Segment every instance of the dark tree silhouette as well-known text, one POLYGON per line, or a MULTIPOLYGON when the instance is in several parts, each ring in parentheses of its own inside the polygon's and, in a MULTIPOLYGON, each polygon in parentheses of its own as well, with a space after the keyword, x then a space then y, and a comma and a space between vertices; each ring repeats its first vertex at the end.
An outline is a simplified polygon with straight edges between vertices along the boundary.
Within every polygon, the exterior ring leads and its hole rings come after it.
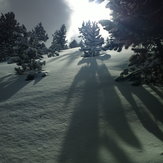
POLYGON ((110 0, 106 6, 112 10, 112 20, 101 20, 100 22, 103 26, 105 30, 107 30, 110 34, 110 43, 108 49, 112 50, 121 51, 123 47, 127 48, 131 46, 135 53, 130 60, 130 66, 128 70, 129 74, 123 75, 127 73, 122 73, 120 79, 128 78, 136 80, 138 84, 143 83, 163 83, 163 69, 161 65, 163 64, 163 4, 163 0, 154 1, 156 0, 144 0, 146 1, 136 0, 131 1, 129 0, 110 0))
POLYGON ((69 45, 70 49, 71 48, 79 47, 79 45, 75 39, 71 41, 69 45))
POLYGON ((13 12, 9 12, 5 14, 1 14, 0 19, 0 61, 4 61, 10 57, 15 55, 14 50, 15 42, 17 38, 17 32, 18 34, 20 30, 20 26, 15 17, 15 14, 13 12))

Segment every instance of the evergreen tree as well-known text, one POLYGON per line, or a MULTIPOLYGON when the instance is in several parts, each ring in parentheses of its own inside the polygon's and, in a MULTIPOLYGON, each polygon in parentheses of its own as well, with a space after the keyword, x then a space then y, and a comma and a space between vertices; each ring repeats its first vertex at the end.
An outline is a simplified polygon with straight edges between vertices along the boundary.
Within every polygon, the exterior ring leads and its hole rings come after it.
MULTIPOLYGON (((15 33, 15 34, 17 38, 14 43, 14 44, 13 48, 15 53, 18 58, 17 62, 18 61, 19 61, 21 57, 22 56, 23 56, 25 50, 29 47, 29 43, 28 39, 29 39, 27 30, 25 26, 24 25, 20 26, 19 31, 20 32, 15 33)), ((11 58, 12 60, 12 57, 11 58)))
POLYGON ((37 52, 41 55, 45 54, 46 51, 47 53, 47 49, 45 43, 48 39, 48 36, 43 26, 42 27, 42 23, 39 23, 39 24, 35 26, 35 27, 30 33, 30 41, 29 39, 30 45, 31 47, 37 49, 37 52))
POLYGON ((35 34, 39 42, 46 42, 48 40, 48 36, 41 22, 37 25, 36 26, 32 32, 35 34))
POLYGON ((106 6, 112 10, 112 20, 103 20, 99 22, 105 27, 103 28, 110 32, 111 38, 109 48, 117 51, 121 51, 123 47, 127 48, 131 46, 135 53, 135 55, 130 58, 130 66, 128 70, 129 74, 125 76, 123 72, 121 75, 122 78, 131 78, 140 81, 136 83, 151 83, 159 82, 163 83, 163 69, 161 65, 163 64, 163 5, 163 0, 154 1, 156 0, 144 0, 146 1, 136 0, 132 1, 126 0, 110 0, 106 6))
POLYGON ((79 45, 75 39, 71 41, 69 45, 70 49, 71 48, 79 47, 79 45))
POLYGON ((56 55, 57 56, 60 54, 58 52, 60 51, 61 47, 58 43, 58 37, 59 39, 58 34, 59 31, 57 30, 58 31, 54 31, 56 32, 52 35, 53 39, 51 43, 51 47, 50 45, 49 50, 48 57, 54 57, 56 55))
POLYGON ((63 50, 67 48, 66 44, 67 42, 66 38, 66 34, 67 30, 66 31, 66 26, 63 24, 59 30, 55 31, 56 32, 52 35, 53 39, 50 47, 49 48, 49 54, 50 52, 49 56, 54 56, 54 54, 56 55, 60 55, 57 53, 61 50, 63 50))
POLYGON ((83 22, 81 29, 80 27, 79 30, 81 35, 79 36, 82 38, 83 42, 81 47, 81 51, 85 52, 84 53, 84 57, 94 56, 99 55, 99 53, 102 49, 102 45, 104 42, 104 40, 99 33, 100 32, 100 28, 98 26, 96 22, 92 22, 88 21, 89 22, 83 22))
MULTIPOLYGON (((163 2, 160 0, 156 1, 152 0, 147 0, 143 2, 139 0, 130 1, 126 0, 110 0, 110 1, 107 5, 112 11, 112 20, 106 20, 100 21, 106 30, 108 30, 111 35, 111 40, 112 38, 115 44, 115 48, 116 47, 118 43, 120 48, 123 46, 127 48, 130 46, 136 46, 142 44, 148 44, 154 41, 157 45, 156 41, 160 42, 159 38, 162 37, 163 33, 162 28, 163 25, 162 20, 163 18, 159 15, 163 15, 163 8, 162 10, 163 2)), ((114 47, 112 44, 112 49, 114 49, 114 47)))
POLYGON ((15 69, 18 74, 22 74, 26 72, 30 72, 35 73, 39 72, 42 70, 42 66, 46 63, 43 61, 43 62, 41 61, 42 57, 42 54, 44 54, 44 48, 46 48, 45 44, 44 43, 48 38, 48 37, 41 23, 39 23, 31 32, 27 32, 27 31, 24 27, 23 30, 22 35, 20 36, 18 41, 17 42, 17 52, 19 55, 19 59, 17 63, 17 65, 20 67, 15 68, 15 69))
POLYGON ((0 21, 0 61, 3 61, 9 58, 14 59, 18 66, 15 69, 18 74, 22 74, 27 71, 29 71, 38 72, 42 70, 42 65, 46 63, 45 62, 41 62, 42 55, 46 49, 45 42, 48 38, 48 37, 41 23, 40 23, 30 32, 29 33, 24 25, 20 25, 15 18, 15 13, 11 12, 5 14, 1 14, 0 21))
POLYGON ((0 61, 3 61, 7 59, 11 56, 14 56, 15 54, 13 47, 15 46, 15 41, 17 38, 17 34, 15 34, 19 32, 19 30, 20 26, 16 19, 15 18, 15 14, 13 12, 9 12, 5 14, 1 14, 0 19, 0 61))
POLYGON ((58 43, 60 44, 61 50, 62 50, 66 49, 66 45, 67 41, 66 38, 66 32, 67 32, 65 24, 63 24, 60 29, 58 35, 59 33, 59 38, 58 43))

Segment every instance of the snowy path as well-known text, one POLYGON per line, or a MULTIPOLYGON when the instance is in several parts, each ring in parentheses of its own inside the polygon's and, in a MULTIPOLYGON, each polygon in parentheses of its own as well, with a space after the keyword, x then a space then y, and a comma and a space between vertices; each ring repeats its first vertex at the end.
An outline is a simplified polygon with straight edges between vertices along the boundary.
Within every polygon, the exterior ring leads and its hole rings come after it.
POLYGON ((122 51, 127 55, 117 54, 114 52, 102 56, 94 58, 88 58, 84 59, 80 57, 81 53, 76 49, 63 51, 59 57, 47 59, 46 70, 49 72, 47 77, 29 82, 24 81, 24 76, 18 77, 14 74, 13 68, 15 65, 0 64, 0 163, 150 163, 163 163, 163 141, 163 88, 143 86, 144 87, 132 87, 128 82, 120 83, 116 83, 114 79, 126 64, 127 59, 129 55, 127 51, 122 51))

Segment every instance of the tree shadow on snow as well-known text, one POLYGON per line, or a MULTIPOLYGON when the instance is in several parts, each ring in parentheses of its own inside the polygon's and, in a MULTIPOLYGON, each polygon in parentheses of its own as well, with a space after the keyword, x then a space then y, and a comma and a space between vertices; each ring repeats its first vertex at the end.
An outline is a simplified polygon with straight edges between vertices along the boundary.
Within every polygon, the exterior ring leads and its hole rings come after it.
POLYGON ((137 148, 141 149, 141 145, 138 139, 130 127, 125 115, 125 112, 118 95, 115 91, 114 86, 114 80, 111 76, 106 66, 104 64, 99 67, 98 72, 101 85, 100 90, 101 88, 101 93, 102 95, 100 99, 102 104, 103 114, 105 118, 105 120, 114 130, 119 137, 121 139, 128 144, 136 148, 137 148))
POLYGON ((82 56, 81 55, 80 51, 76 51, 72 53, 71 54, 66 56, 67 57, 62 58, 61 61, 66 60, 67 65, 69 65, 73 62, 78 58, 82 56))
POLYGON ((40 81, 47 77, 48 76, 42 76, 39 74, 37 74, 35 78, 32 80, 30 81, 33 81, 33 85, 37 85, 40 81))
MULTIPOLYGON (((96 60, 100 60, 103 61, 107 60, 111 58, 111 55, 103 53, 103 54, 100 55, 95 57, 96 60)), ((90 63, 91 65, 90 61, 90 57, 86 57, 82 59, 78 62, 78 65, 85 64, 85 63, 89 65, 90 63)))
POLYGON ((103 61, 107 60, 111 58, 111 55, 110 54, 102 53, 102 54, 96 57, 96 59, 99 59, 103 61))
POLYGON ((67 60, 67 62, 71 62, 69 64, 75 60, 77 58, 81 56, 77 54, 81 53, 78 51, 73 52, 69 51, 71 52, 68 51, 67 53, 62 55, 62 54, 58 56, 53 57, 48 60, 47 63, 49 63, 53 62, 57 60, 57 62, 60 61, 67 60))
POLYGON ((152 95, 144 88, 140 86, 141 87, 134 87, 130 85, 127 83, 117 83, 116 85, 121 93, 127 100, 131 105, 138 117, 144 127, 150 132, 154 135, 161 140, 163 140, 163 133, 160 129, 157 124, 157 121, 159 121, 163 123, 163 105, 152 95))
POLYGON ((127 121, 120 101, 113 87, 113 80, 108 71, 107 67, 103 64, 99 66, 97 65, 96 58, 89 58, 79 62, 79 64, 86 63, 81 68, 78 73, 75 77, 71 86, 68 93, 67 98, 65 102, 65 107, 69 107, 77 96, 80 100, 75 104, 74 109, 69 127, 64 140, 61 153, 58 159, 58 163, 100 163, 100 157, 99 152, 101 146, 105 146, 108 151, 118 162, 122 162, 122 159, 126 163, 133 163, 132 159, 125 152, 117 142, 111 135, 107 134, 107 130, 110 126, 117 134, 119 139, 132 146, 136 148, 141 149, 141 145, 139 141, 131 129, 127 121), (100 134, 101 127, 100 125, 100 117, 101 111, 103 115, 102 120, 106 123, 108 127, 102 127, 102 130, 104 130, 104 134, 100 134))
POLYGON ((67 53, 62 55, 52 57, 48 59, 50 60, 47 61, 47 63, 55 62, 53 61, 58 60, 67 56, 67 53))
POLYGON ((11 75, 12 74, 8 75, 7 75, 1 78, 0 79, 0 102, 6 101, 8 99, 18 92, 19 90, 29 83, 30 82, 25 81, 25 76, 11 75))
POLYGON ((163 99, 163 86, 162 89, 159 87, 155 87, 151 85, 150 84, 150 88, 153 89, 153 90, 159 97, 163 99))
POLYGON ((61 163, 65 163, 69 162, 74 163, 89 163, 87 162, 97 163, 97 152, 99 142, 98 133, 98 99, 98 94, 96 89, 97 81, 96 83, 96 78, 94 70, 95 70, 93 63, 91 66, 86 66, 82 67, 77 75, 76 75, 74 80, 70 88, 67 99, 66 98, 65 104, 66 108, 71 103, 71 99, 75 96, 80 96, 80 92, 81 94, 81 98, 74 108, 74 112, 73 113, 68 131, 64 141, 62 151, 58 161, 61 163), (94 81, 92 84, 90 83, 94 81))

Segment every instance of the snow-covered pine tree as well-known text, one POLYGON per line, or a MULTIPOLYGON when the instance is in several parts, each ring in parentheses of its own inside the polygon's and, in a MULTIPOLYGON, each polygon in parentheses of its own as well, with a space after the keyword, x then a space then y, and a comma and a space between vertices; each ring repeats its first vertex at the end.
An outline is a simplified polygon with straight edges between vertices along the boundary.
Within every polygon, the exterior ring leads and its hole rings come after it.
POLYGON ((59 55, 58 51, 59 52, 61 50, 62 50, 66 49, 67 45, 66 46, 67 41, 66 39, 66 35, 67 29, 66 31, 66 26, 63 24, 59 30, 56 30, 52 36, 53 38, 51 45, 49 48, 49 56, 48 54, 49 58, 51 56, 59 55))
POLYGON ((41 55, 45 54, 46 52, 47 54, 47 48, 45 44, 45 43, 48 39, 48 36, 41 22, 39 24, 35 26, 35 27, 30 33, 30 44, 32 47, 37 49, 37 53, 39 53, 41 55))
POLYGON ((81 35, 79 37, 83 38, 82 39, 83 44, 82 45, 80 50, 84 52, 84 57, 96 56, 100 54, 99 53, 102 49, 102 44, 104 43, 104 39, 103 38, 100 34, 100 28, 99 28, 97 23, 95 22, 87 21, 89 22, 84 22, 82 23, 82 27, 80 28, 79 29, 81 35))
POLYGON ((26 29, 22 27, 22 33, 19 37, 18 36, 19 40, 17 40, 17 52, 19 55, 19 59, 17 63, 17 65, 20 67, 15 68, 15 69, 18 74, 22 74, 26 72, 30 73, 35 74, 38 72, 42 71, 42 66, 45 65, 45 61, 41 61, 43 52, 44 43, 48 38, 48 37, 41 24, 41 23, 35 27, 32 31, 33 32, 27 32, 27 30, 26 29))

